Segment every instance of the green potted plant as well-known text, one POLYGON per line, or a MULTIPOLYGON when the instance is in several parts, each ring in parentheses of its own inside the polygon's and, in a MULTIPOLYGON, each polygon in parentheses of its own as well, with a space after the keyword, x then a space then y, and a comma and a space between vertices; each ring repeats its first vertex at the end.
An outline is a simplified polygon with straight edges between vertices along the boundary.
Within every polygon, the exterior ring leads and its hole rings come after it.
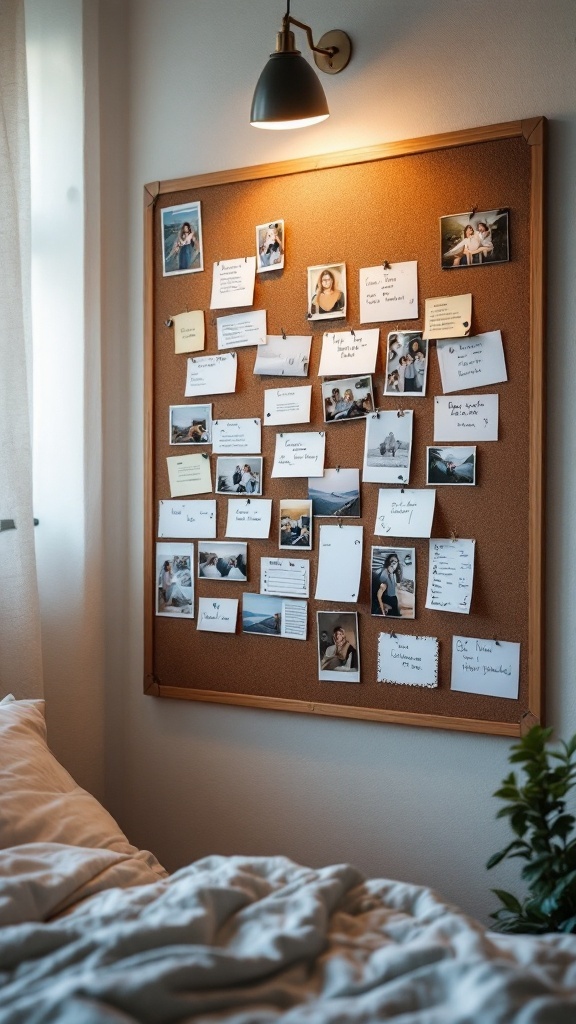
POLYGON ((541 933, 550 932, 576 932, 576 818, 566 810, 566 798, 576 784, 576 735, 567 743, 562 741, 554 747, 549 742, 553 729, 535 726, 511 748, 509 763, 521 765, 522 777, 518 780, 513 770, 493 795, 506 802, 496 817, 507 817, 515 838, 502 850, 491 857, 487 863, 488 870, 506 859, 519 858, 525 861, 520 875, 527 885, 527 895, 522 901, 510 893, 499 889, 492 890, 503 905, 491 915, 498 931, 509 932, 541 933))

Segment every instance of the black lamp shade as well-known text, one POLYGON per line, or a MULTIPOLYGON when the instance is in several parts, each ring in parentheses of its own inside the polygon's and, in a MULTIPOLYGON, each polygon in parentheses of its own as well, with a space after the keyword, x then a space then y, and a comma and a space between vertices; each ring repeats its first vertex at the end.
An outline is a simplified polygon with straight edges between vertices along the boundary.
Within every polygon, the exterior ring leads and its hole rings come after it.
POLYGON ((275 52, 271 55, 258 80, 253 97, 250 119, 252 125, 270 128, 288 128, 323 120, 330 115, 324 91, 316 74, 310 65, 297 50, 286 52, 275 52))

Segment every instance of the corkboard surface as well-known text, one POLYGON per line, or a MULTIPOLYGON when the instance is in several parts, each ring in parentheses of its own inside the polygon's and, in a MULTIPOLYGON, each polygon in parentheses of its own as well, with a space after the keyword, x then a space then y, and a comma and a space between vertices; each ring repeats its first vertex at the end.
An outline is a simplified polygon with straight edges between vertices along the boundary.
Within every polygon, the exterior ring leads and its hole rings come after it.
MULTIPOLYGON (((314 600, 320 523, 330 520, 314 520, 314 551, 297 553, 311 562, 307 643, 280 638, 198 632, 194 621, 151 618, 151 676, 162 686, 244 695, 493 722, 518 723, 527 710, 529 497, 530 345, 530 147, 520 137, 286 175, 179 190, 159 195, 154 212, 153 247, 153 364, 152 411, 153 534, 146 543, 156 544, 158 500, 170 498, 166 459, 177 451, 168 444, 168 406, 177 404, 213 402, 213 418, 263 417, 263 389, 291 384, 286 378, 253 376, 254 347, 238 349, 237 391, 233 394, 184 400, 187 355, 175 355, 173 333, 164 320, 187 309, 205 309, 206 355, 217 351, 215 318, 241 310, 209 311, 213 261, 254 254, 255 225, 279 218, 285 220, 286 268, 256 276, 253 309, 266 309, 268 334, 313 334, 309 378, 291 382, 313 384, 311 424, 284 428, 262 427, 263 495, 273 499, 270 540, 248 540, 248 583, 195 579, 196 609, 198 596, 242 597, 244 591, 259 592, 261 556, 285 556, 278 548, 278 500, 307 497, 306 479, 271 480, 276 430, 327 429, 325 467, 362 467, 364 421, 324 425, 318 366, 325 323, 307 321, 307 266, 345 261, 347 265, 348 319, 331 322, 336 330, 359 328, 359 268, 384 262, 418 261, 420 319, 366 326, 380 326, 380 350, 374 382, 376 407, 415 410, 410 487, 426 486, 426 446, 433 444, 433 398, 442 393, 435 343, 430 343, 426 398, 383 398, 386 334, 393 329, 422 330, 425 297, 473 293, 472 334, 501 329, 509 382, 476 390, 500 395, 499 442, 477 442, 477 486, 437 488, 433 536, 476 538, 473 600, 469 616, 427 610, 428 540, 398 540, 396 545, 416 548, 416 619, 385 621, 370 615, 370 548, 385 542, 373 534, 379 484, 361 484, 361 518, 345 522, 364 525, 363 568, 359 604, 341 606, 314 600), (452 692, 449 685, 453 634, 521 642, 521 683, 518 701, 452 692), (441 270, 439 217, 468 210, 509 207, 510 262, 460 270, 441 270), (439 684, 436 690, 376 683, 377 638, 382 629, 439 638, 439 684), (318 682, 316 611, 358 611, 361 684, 318 682), (205 271, 163 278, 160 209, 197 200, 201 201, 205 271)), ((227 497, 217 494, 217 540, 225 540, 227 497)), ((210 455, 215 480, 216 456, 210 455)))

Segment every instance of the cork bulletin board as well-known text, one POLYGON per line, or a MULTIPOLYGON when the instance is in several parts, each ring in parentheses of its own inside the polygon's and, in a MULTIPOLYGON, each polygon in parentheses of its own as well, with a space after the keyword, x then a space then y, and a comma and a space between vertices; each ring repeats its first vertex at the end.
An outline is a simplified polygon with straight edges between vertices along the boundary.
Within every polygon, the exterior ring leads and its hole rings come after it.
MULTIPOLYGON (((358 150, 145 185, 145 692, 150 695, 514 736, 543 718, 543 547, 544 313, 543 238, 544 118, 536 118, 358 150), (325 424, 318 369, 323 331, 359 329, 359 268, 412 260, 418 263, 419 319, 379 324, 381 344, 373 382, 376 409, 412 409, 415 413, 409 488, 426 488, 426 445, 433 445, 433 397, 443 394, 434 341, 430 341, 426 398, 383 397, 386 337, 392 330, 423 330, 424 298, 472 292, 472 335, 501 330, 509 381, 477 390, 499 394, 499 441, 477 443, 477 486, 438 488, 432 536, 476 539, 473 597, 469 616, 425 609, 429 540, 395 541, 416 548, 416 618, 387 620, 371 615, 370 548, 385 543, 374 531, 379 484, 361 483, 361 518, 344 521, 364 526, 362 581, 357 606, 314 600, 318 552, 318 524, 329 520, 315 520, 313 550, 297 554, 311 562, 307 642, 242 633, 216 634, 197 631, 195 623, 155 615, 158 503, 170 497, 166 458, 172 454, 167 427, 169 405, 211 401, 214 418, 262 417, 263 496, 273 499, 269 540, 248 540, 248 582, 195 579, 195 598, 215 595, 242 599, 242 592, 260 592, 260 557, 286 557, 278 545, 279 499, 308 497, 307 479, 271 479, 276 430, 326 430, 326 467, 363 467, 364 420, 325 424), (236 392, 185 400, 186 354, 175 354, 170 317, 186 310, 205 310, 205 356, 217 352, 216 317, 241 310, 209 310, 213 262, 255 253, 255 226, 280 217, 285 221, 286 253, 285 269, 256 275, 253 309, 266 309, 268 334, 313 335, 308 377, 293 383, 312 384, 311 424, 278 428, 263 425, 264 388, 288 386, 292 380, 253 375, 255 348, 239 348, 236 392), (517 701, 450 690, 452 635, 520 642, 521 648, 520 689, 517 701), (505 208, 509 210, 510 261, 488 266, 448 271, 441 269, 439 218, 460 211, 505 208), (391 631, 439 639, 438 687, 430 688, 377 683, 378 633, 391 631), (358 611, 361 683, 318 682, 316 612, 341 610, 358 611), (163 277, 161 209, 198 200, 201 204, 204 272, 163 277), (331 262, 347 264, 347 318, 329 323, 307 320, 307 267, 331 262)), ((227 495, 197 495, 217 500, 217 540, 225 540, 227 495)), ((217 456, 210 454, 214 481, 217 456)))

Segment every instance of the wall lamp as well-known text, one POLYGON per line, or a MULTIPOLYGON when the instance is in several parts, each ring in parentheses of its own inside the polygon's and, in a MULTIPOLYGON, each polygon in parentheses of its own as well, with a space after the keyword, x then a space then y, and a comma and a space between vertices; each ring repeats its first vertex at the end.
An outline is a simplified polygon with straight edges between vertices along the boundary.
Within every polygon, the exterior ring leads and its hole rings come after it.
POLYGON ((338 30, 329 31, 320 38, 316 47, 313 42, 311 27, 292 17, 290 13, 290 0, 287 0, 287 9, 282 21, 282 29, 277 35, 276 51, 272 53, 257 83, 251 107, 250 123, 255 127, 278 130, 304 127, 325 120, 329 115, 327 100, 320 81, 311 66, 296 48, 294 35, 289 26, 294 25, 304 30, 317 67, 328 74, 335 74, 346 68, 351 56, 351 40, 345 32, 338 30))

